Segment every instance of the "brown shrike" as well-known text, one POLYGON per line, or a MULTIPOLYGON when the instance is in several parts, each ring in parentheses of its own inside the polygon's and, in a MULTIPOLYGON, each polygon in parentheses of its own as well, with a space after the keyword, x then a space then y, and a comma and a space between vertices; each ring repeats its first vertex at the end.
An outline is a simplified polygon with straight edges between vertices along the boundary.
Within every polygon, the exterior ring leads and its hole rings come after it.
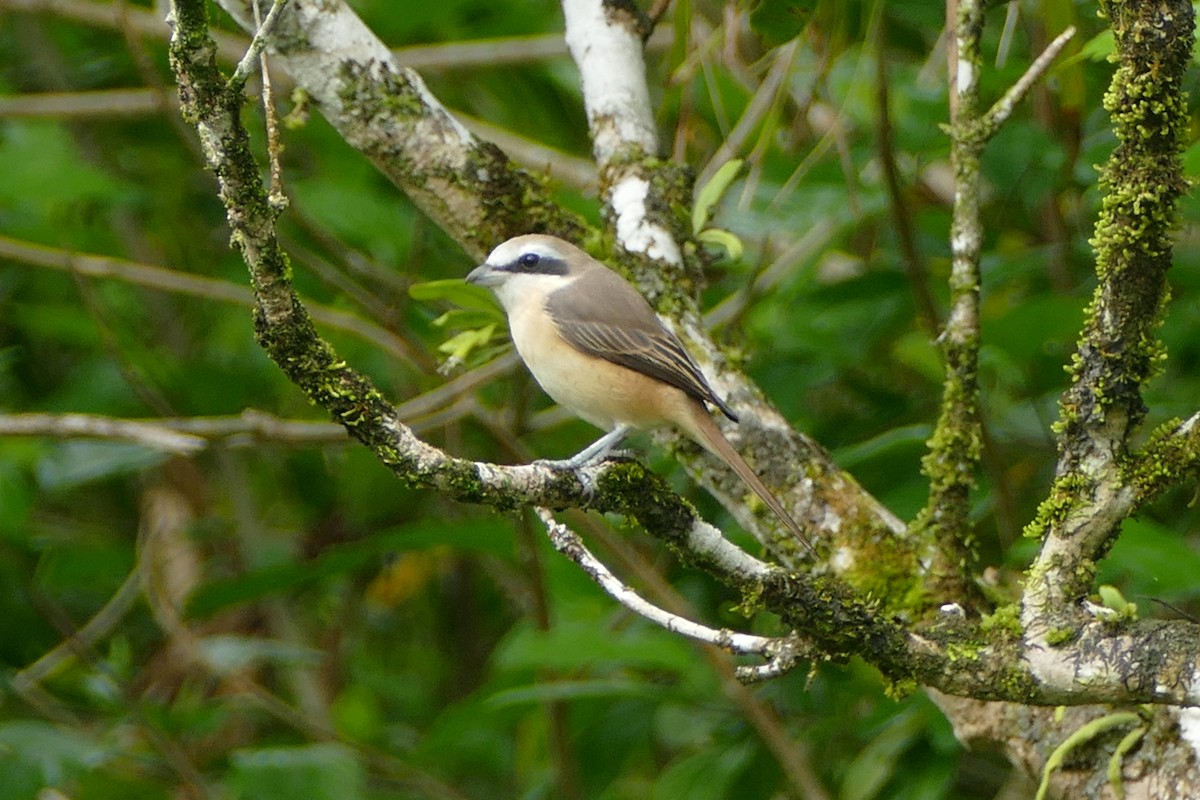
POLYGON ((710 386, 677 337, 662 324, 647 301, 627 281, 577 247, 556 237, 532 234, 515 237, 494 248, 484 264, 474 269, 465 280, 491 288, 507 313, 511 335, 517 351, 538 383, 556 402, 607 433, 568 461, 553 463, 572 468, 604 459, 632 430, 671 423, 730 467, 810 550, 804 532, 724 436, 704 404, 709 402, 733 422, 739 419, 710 386))

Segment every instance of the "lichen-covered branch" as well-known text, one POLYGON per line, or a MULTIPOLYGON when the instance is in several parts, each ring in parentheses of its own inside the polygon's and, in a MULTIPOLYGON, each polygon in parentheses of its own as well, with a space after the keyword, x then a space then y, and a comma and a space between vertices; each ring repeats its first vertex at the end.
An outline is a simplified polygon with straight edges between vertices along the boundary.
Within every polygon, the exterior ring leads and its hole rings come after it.
MULTIPOLYGON (((1156 373, 1165 354, 1155 333, 1167 298, 1166 273, 1172 262, 1171 232, 1179 195, 1186 189, 1180 157, 1189 121, 1184 80, 1194 41, 1193 8, 1186 0, 1150 4, 1120 0, 1103 4, 1112 24, 1118 64, 1105 100, 1118 142, 1100 177, 1105 191, 1093 241, 1099 280, 1070 369, 1073 382, 1060 402, 1059 453, 1055 484, 1026 533, 1046 537, 1028 580, 1025 602, 1027 617, 1040 622, 1074 613, 1077 602, 1090 590, 1095 564, 1118 534, 1121 520, 1143 497, 1155 494, 1162 475, 1180 474, 1180 462, 1154 462, 1172 438, 1156 438, 1142 455, 1130 455, 1130 438, 1145 416, 1142 388, 1156 373), (1115 503, 1126 507, 1122 513, 1108 513, 1115 503)), ((1173 441, 1191 442, 1190 430, 1181 430, 1173 441)))
POLYGON ((953 26, 953 45, 950 56, 951 160, 956 180, 951 235, 950 311, 938 340, 946 370, 941 408, 922 466, 931 483, 927 504, 912 525, 913 531, 924 541, 934 561, 931 580, 939 597, 962 602, 968 599, 967 563, 973 554, 973 536, 969 516, 969 497, 982 449, 982 434, 977 381, 979 338, 979 266, 982 237, 980 218, 980 157, 985 141, 974 135, 979 115, 979 73, 981 62, 979 41, 983 25, 984 5, 981 0, 960 0, 953 26))
POLYGON ((1144 446, 1126 461, 1123 480, 1131 487, 1134 497, 1134 510, 1154 500, 1166 489, 1171 488, 1190 475, 1194 476, 1200 468, 1200 414, 1194 414, 1185 421, 1173 420, 1164 424, 1152 435, 1144 446))
POLYGON ((980 0, 963 0, 947 7, 954 12, 952 46, 949 56, 951 160, 954 172, 955 189, 951 236, 950 312, 938 339, 946 369, 941 410, 921 466, 930 481, 929 501, 911 526, 931 553, 933 563, 931 579, 935 594, 966 603, 975 600, 968 567, 974 551, 973 530, 969 520, 970 494, 981 455, 983 438, 978 383, 980 267, 982 240, 980 213, 981 174, 979 161, 984 148, 1075 32, 1071 29, 1056 38, 1018 80, 987 112, 981 110, 979 80, 982 61, 980 47, 986 4, 980 0))
MULTIPOLYGON (((475 138, 429 92, 416 72, 397 63, 391 53, 346 4, 340 1, 292 0, 279 13, 268 47, 274 62, 292 77, 346 141, 366 155, 432 219, 451 234, 473 257, 482 258, 497 242, 521 233, 546 232, 577 241, 586 234, 587 225, 552 201, 540 177, 516 167, 498 147, 475 138)), ((221 5, 249 32, 256 31, 251 0, 221 0, 221 5)))

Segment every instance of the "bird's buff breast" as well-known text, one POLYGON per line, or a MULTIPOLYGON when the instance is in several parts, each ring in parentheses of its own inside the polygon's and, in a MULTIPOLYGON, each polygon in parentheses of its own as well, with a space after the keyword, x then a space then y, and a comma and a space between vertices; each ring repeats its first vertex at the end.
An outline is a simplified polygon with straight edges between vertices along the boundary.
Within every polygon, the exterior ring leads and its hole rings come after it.
POLYGON ((666 421, 662 410, 665 402, 672 400, 661 396, 666 392, 683 394, 678 390, 611 362, 582 353, 564 341, 548 314, 538 310, 531 313, 513 313, 509 319, 511 335, 520 356, 543 390, 558 403, 593 425, 608 430, 621 423, 640 428, 650 427, 666 421))

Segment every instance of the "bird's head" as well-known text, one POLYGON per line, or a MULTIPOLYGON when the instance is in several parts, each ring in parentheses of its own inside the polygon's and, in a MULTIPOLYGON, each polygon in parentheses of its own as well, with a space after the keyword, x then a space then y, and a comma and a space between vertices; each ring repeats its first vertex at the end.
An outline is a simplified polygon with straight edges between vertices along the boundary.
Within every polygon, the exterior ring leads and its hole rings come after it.
POLYGON ((593 262, 591 257, 574 245, 556 237, 538 234, 530 234, 512 238, 497 246, 489 255, 483 264, 472 270, 466 278, 467 282, 491 288, 506 310, 511 310, 516 303, 532 295, 544 296, 567 285, 593 262))

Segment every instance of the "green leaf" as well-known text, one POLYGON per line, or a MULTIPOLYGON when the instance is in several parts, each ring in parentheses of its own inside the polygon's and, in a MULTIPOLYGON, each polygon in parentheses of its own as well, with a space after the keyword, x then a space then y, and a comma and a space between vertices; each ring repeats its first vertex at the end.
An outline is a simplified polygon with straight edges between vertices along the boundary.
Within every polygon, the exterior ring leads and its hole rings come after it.
POLYGON ((365 770, 354 752, 341 744, 323 743, 311 745, 235 751, 228 783, 239 800, 294 800, 299 797, 308 800, 360 800, 365 797, 365 770))
POLYGON ((945 371, 939 351, 928 333, 921 331, 910 331, 897 338, 892 345, 892 354, 897 364, 903 364, 935 384, 939 383, 943 380, 945 371))
POLYGON ((871 800, 876 797, 896 772, 899 759, 914 743, 921 734, 920 725, 922 717, 910 708, 894 719, 861 751, 848 768, 840 793, 841 800, 871 800))
POLYGON ((466 309, 477 311, 492 312, 502 316, 502 311, 492 292, 484 287, 466 283, 463 279, 452 278, 413 284, 409 288, 409 294, 413 299, 427 303, 439 301, 449 302, 466 309))
POLYGON ((698 235, 707 223, 714 207, 724 195, 742 167, 743 161, 739 159, 731 159, 723 164, 714 174, 712 178, 701 188, 697 194, 692 213, 693 234, 698 235))
POLYGON ((763 39, 765 44, 772 47, 793 39, 802 32, 814 13, 818 4, 817 0, 762 0, 751 10, 750 21, 752 30, 763 39))
POLYGON ((834 454, 836 462, 841 466, 848 469, 872 460, 922 447, 932 433, 932 426, 926 423, 891 428, 868 440, 838 449, 834 454))
POLYGON ((1200 594, 1196 576, 1200 574, 1200 553, 1176 533, 1150 520, 1142 519, 1130 519, 1122 523, 1122 534, 1098 569, 1097 579, 1100 584, 1121 585, 1125 596, 1134 598, 1146 596, 1172 601, 1194 598, 1200 594))
POLYGON ((21 541, 28 533, 24 524, 34 503, 35 495, 28 472, 25 466, 7 458, 6 448, 0 448, 0 540, 21 541))
POLYGON ((494 657, 497 667, 509 670, 558 670, 564 672, 581 669, 591 670, 608 666, 683 673, 689 670, 695 659, 695 650, 690 644, 656 628, 636 626, 615 635, 593 618, 575 618, 559 622, 550 631, 541 631, 525 626, 515 629, 498 649, 494 657))
POLYGON ((735 235, 727 230, 715 228, 709 228, 699 232, 696 236, 697 240, 706 244, 716 245, 725 249, 731 260, 736 261, 740 260, 744 249, 741 240, 735 235))
POLYGON ((1183 154, 1183 161, 1184 171, 1186 175, 1194 180, 1198 176, 1200 176, 1200 141, 1188 147, 1183 154))
POLYGON ((682 797, 691 800, 719 800, 738 795, 731 790, 736 779, 746 768, 754 752, 753 743, 745 741, 730 747, 707 749, 680 759, 669 766, 655 784, 650 796, 652 800, 677 800, 682 797))
POLYGON ((463 331, 451 337, 437 347, 439 351, 445 353, 453 360, 460 362, 465 360, 472 351, 489 343, 496 329, 496 325, 492 324, 480 329, 463 331))
POLYGON ((433 324, 437 327, 442 327, 452 330, 471 328, 480 328, 492 323, 499 324, 504 322, 503 314, 494 310, 484 311, 454 309, 446 312, 434 320, 433 324))
POLYGON ((34 720, 16 720, 0 723, 0 795, 7 800, 22 800, 35 797, 41 788, 59 785, 76 775, 99 766, 106 759, 106 750, 76 732, 69 729, 34 720))

